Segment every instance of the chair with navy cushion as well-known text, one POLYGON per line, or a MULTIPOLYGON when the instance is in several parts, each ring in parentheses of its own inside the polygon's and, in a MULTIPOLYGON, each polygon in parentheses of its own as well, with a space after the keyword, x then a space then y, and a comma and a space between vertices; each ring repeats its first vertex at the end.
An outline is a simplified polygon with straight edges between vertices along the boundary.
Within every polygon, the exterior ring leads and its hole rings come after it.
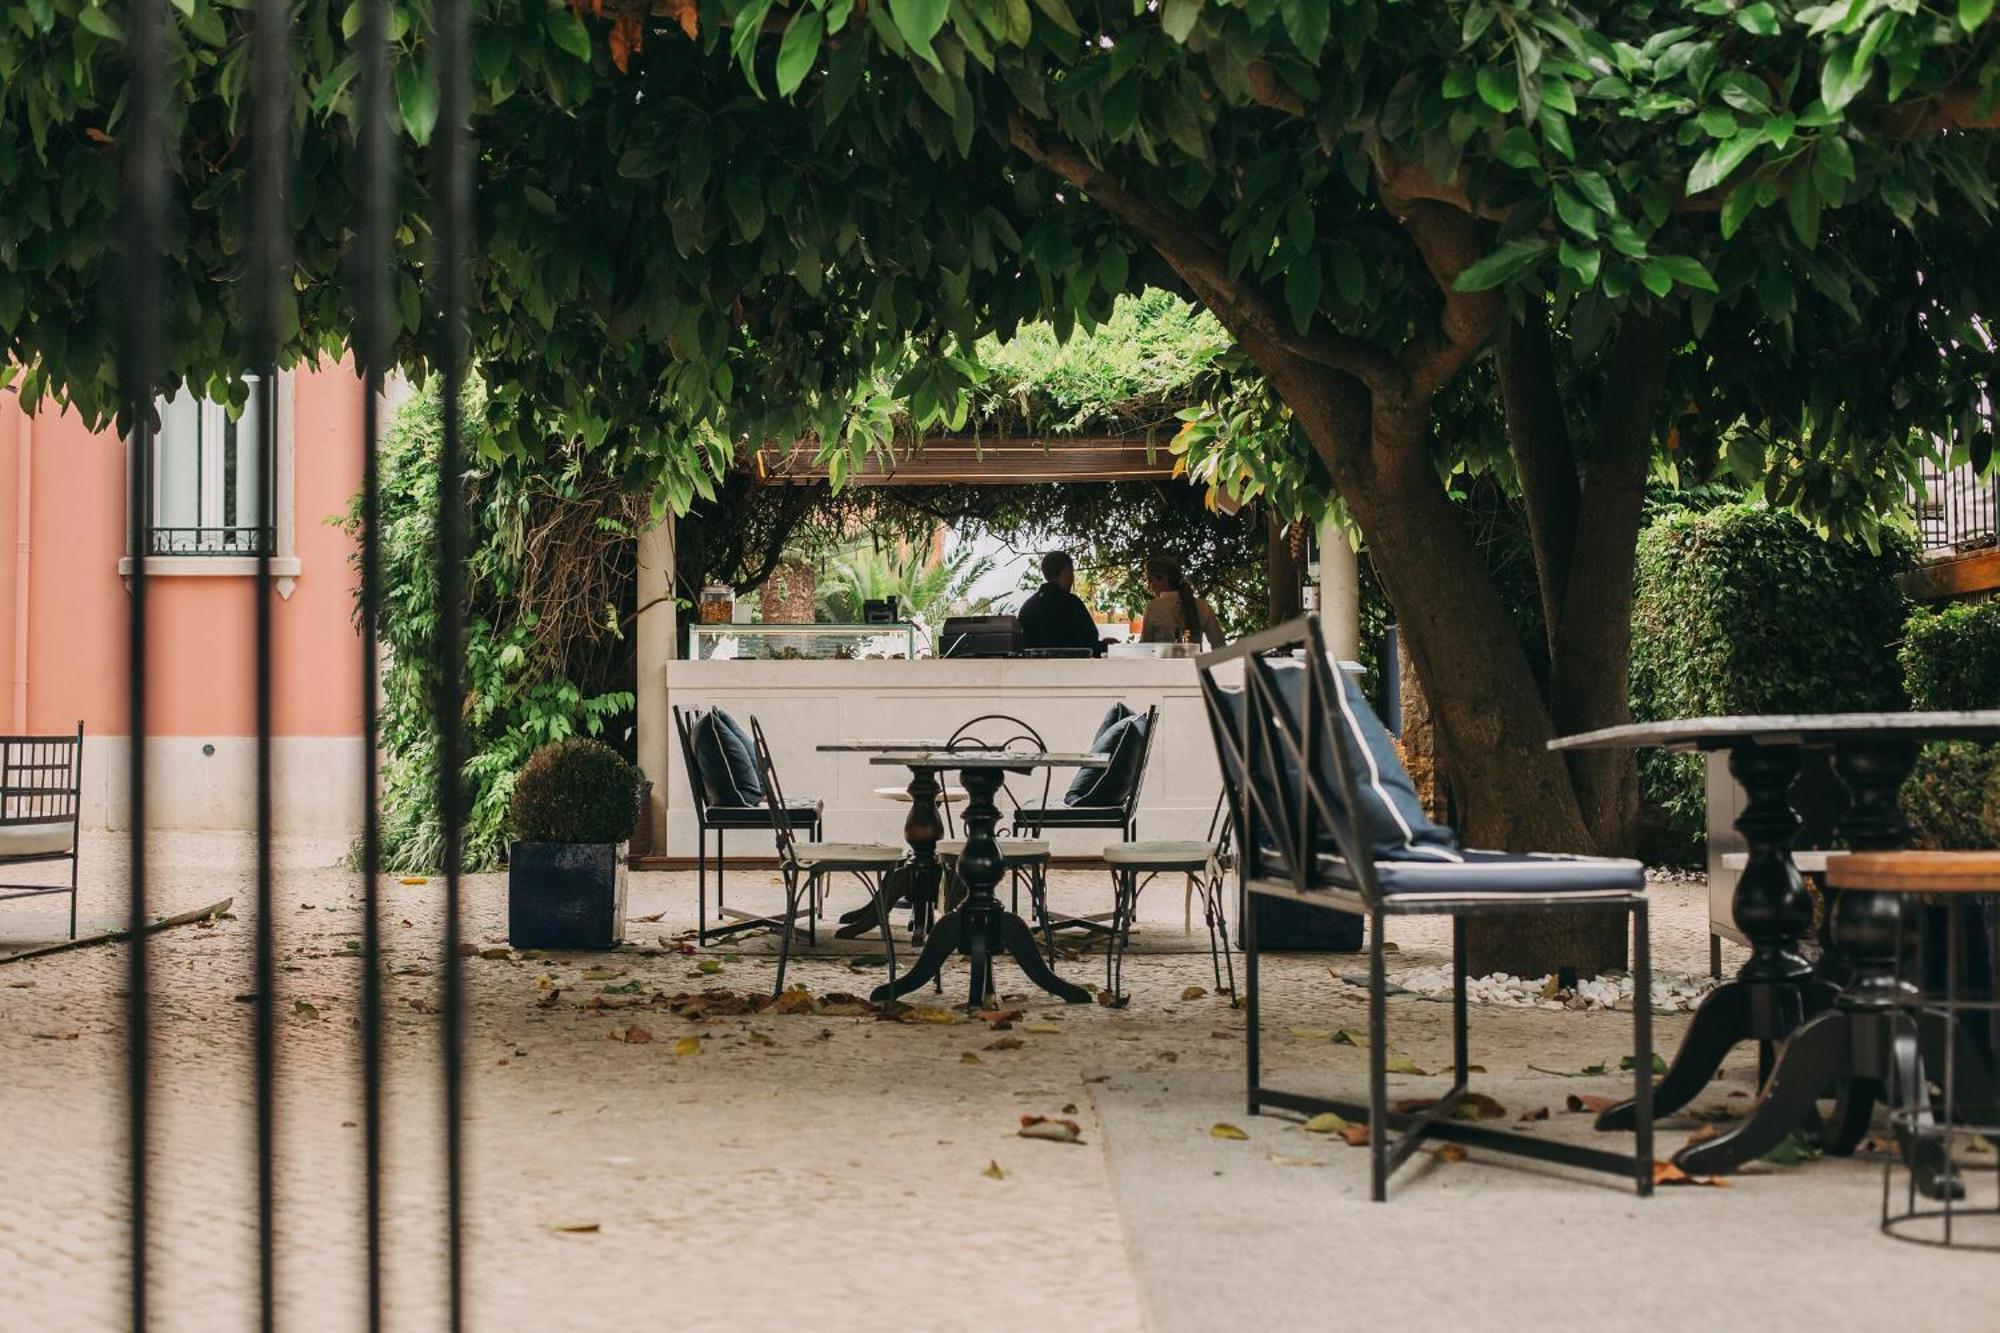
POLYGON ((0 882, 0 900, 66 893, 69 897, 69 938, 76 938, 83 725, 80 721, 74 734, 0 736, 0 873, 12 874, 12 867, 68 862, 68 883, 0 882))
POLYGON ((1568 855, 1461 850, 1450 830, 1427 818, 1388 732, 1355 685, 1330 667, 1316 617, 1306 616, 1197 659, 1201 685, 1237 828, 1238 874, 1243 890, 1249 1112, 1276 1107, 1310 1115, 1326 1111, 1368 1121, 1372 1195, 1383 1201, 1389 1174, 1427 1140, 1444 1140, 1628 1177, 1642 1196, 1652 1191, 1650 964, 1644 873, 1639 861, 1568 855), (1465 921, 1474 916, 1608 910, 1629 914, 1633 937, 1635 1142, 1631 1155, 1535 1138, 1458 1119, 1468 1088, 1465 921), (1275 898, 1365 918, 1369 953, 1368 1097, 1364 1104, 1266 1087, 1259 1071, 1258 904, 1275 898), (1445 914, 1453 920, 1453 1084, 1448 1094, 1420 1110, 1391 1112, 1388 1102, 1384 921, 1390 916, 1445 914), (1241 688, 1220 683, 1217 669, 1240 662, 1241 688))
POLYGON ((1103 769, 1081 769, 1060 802, 1023 806, 1014 811, 1012 822, 1015 832, 1037 837, 1050 828, 1120 829, 1126 841, 1137 839, 1137 810, 1158 720, 1157 705, 1137 714, 1121 705, 1114 705, 1094 738, 1089 751, 1110 754, 1111 763, 1103 769))
MULTIPOLYGON (((725 838, 728 830, 765 830, 771 827, 775 811, 768 805, 752 737, 722 708, 683 711, 677 704, 671 709, 693 798, 698 838, 698 938, 701 944, 746 930, 783 927, 783 919, 728 909, 725 903, 725 838), (708 834, 715 834, 716 904, 719 925, 709 929, 706 895, 708 834)), ((818 843, 823 832, 823 803, 815 799, 794 799, 783 806, 782 820, 818 843)))

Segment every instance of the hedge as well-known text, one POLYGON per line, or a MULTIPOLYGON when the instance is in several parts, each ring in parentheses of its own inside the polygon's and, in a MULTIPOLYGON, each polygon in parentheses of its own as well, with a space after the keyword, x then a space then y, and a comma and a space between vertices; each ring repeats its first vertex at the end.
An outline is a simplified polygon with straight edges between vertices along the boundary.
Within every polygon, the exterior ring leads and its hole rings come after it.
MULTIPOLYGON (((1952 604, 1936 610, 1918 609, 1907 623, 1899 657, 1912 706, 1921 709, 1971 709, 2000 707, 2000 601, 1952 604)), ((1958 743, 1928 745, 1902 795, 1918 846, 1937 849, 2000 848, 2000 746, 1958 743)))
MULTIPOLYGON (((1908 541, 1890 534, 1880 551, 1825 539, 1790 513, 1739 503, 1707 511, 1670 513, 1650 524, 1640 537, 1634 614, 1631 685, 1634 718, 1656 720, 1730 714, 1888 709, 1903 707, 1906 695, 1896 653, 1908 607, 1895 579, 1912 561, 1908 541)), ((1674 833, 1693 845, 1705 834, 1705 798, 1701 757, 1651 750, 1640 753, 1642 791, 1674 833)))

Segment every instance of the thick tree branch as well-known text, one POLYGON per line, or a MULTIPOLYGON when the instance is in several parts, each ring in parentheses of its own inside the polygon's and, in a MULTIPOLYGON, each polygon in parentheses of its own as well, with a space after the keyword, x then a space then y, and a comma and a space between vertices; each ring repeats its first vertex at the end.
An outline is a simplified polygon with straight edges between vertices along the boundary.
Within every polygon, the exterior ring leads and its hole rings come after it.
POLYGON ((1491 337, 1504 309, 1498 292, 1461 292, 1454 287, 1459 275, 1485 255, 1488 246, 1477 219, 1461 210, 1426 199, 1412 201, 1385 194, 1384 205, 1397 216, 1410 236, 1442 296, 1439 340, 1411 342, 1396 358, 1408 394, 1414 401, 1427 399, 1459 372, 1491 337))
POLYGON ((1496 365, 1507 433, 1527 516, 1547 632, 1552 644, 1572 570, 1581 494, 1576 461, 1560 397, 1545 306, 1532 302, 1521 321, 1507 323, 1496 339, 1496 365))
POLYGON ((1327 334, 1304 336, 1294 333, 1281 305, 1252 281, 1230 272, 1226 255, 1218 244, 1184 217, 1130 189, 1091 160, 1081 149, 1055 136, 1036 132, 1017 111, 1010 118, 1010 137, 1018 150, 1082 191, 1148 242, 1214 313, 1242 337, 1245 330, 1272 348, 1355 377, 1372 387, 1389 383, 1396 371, 1390 354, 1361 340, 1327 334))

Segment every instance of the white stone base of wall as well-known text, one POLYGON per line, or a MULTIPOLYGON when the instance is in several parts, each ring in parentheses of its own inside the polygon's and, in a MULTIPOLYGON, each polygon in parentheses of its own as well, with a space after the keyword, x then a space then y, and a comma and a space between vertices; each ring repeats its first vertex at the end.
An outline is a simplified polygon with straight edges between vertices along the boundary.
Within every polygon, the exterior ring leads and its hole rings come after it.
MULTIPOLYGON (((163 830, 249 831, 255 829, 256 743, 254 736, 148 738, 146 743, 148 827, 163 830)), ((283 737, 272 741, 273 829, 279 835, 342 838, 357 836, 361 828, 364 743, 359 737, 283 737)), ((82 823, 90 830, 122 830, 130 827, 127 767, 131 741, 125 736, 85 736, 82 823)))

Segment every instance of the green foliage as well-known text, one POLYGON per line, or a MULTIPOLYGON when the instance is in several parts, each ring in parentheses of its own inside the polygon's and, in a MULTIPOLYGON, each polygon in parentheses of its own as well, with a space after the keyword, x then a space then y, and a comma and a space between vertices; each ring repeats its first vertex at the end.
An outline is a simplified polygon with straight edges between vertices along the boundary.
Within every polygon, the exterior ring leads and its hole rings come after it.
MULTIPOLYGON (((1894 650, 1907 608, 1895 578, 1911 561, 1907 541, 1891 539, 1878 555, 1859 546, 1825 539, 1791 515, 1751 505, 1731 505, 1705 512, 1672 512, 1651 524, 1641 536, 1633 621, 1632 711, 1640 721, 1739 714, 1887 709, 1902 706, 1903 688, 1894 650)), ((1641 756, 1642 781, 1647 798, 1663 808, 1678 831, 1699 839, 1706 821, 1700 758, 1653 751, 1641 756)))
POLYGON ((1912 707, 1929 710, 1960 710, 2000 708, 2000 601, 1952 603, 1938 609, 1920 608, 1913 612, 1904 628, 1900 659, 1912 707))
POLYGON ((515 777, 510 798, 510 821, 515 841, 619 844, 629 839, 637 818, 641 774, 637 768, 605 743, 591 739, 575 738, 537 748, 515 777))
POLYGON ((984 613, 988 603, 971 599, 971 589, 993 568, 991 559, 975 555, 970 545, 960 544, 933 560, 929 543, 880 547, 872 543, 853 547, 839 554, 822 573, 817 589, 818 613, 828 623, 862 624, 865 601, 896 596, 902 618, 921 617, 935 634, 949 615, 984 613))
MULTIPOLYGON (((1906 624, 1900 658, 1912 706, 1921 709, 1966 710, 2000 708, 2000 601, 1953 603, 1937 609, 1918 608, 1906 624)), ((2000 848, 2000 745, 1941 743, 1926 746, 1902 794, 1904 809, 1913 826, 1917 845, 1937 849, 2000 848)))
MULTIPOLYGON (((598 562, 619 560, 621 499, 575 460, 563 472, 524 478, 499 465, 477 469, 466 478, 470 538, 463 719, 466 734, 464 863, 468 869, 492 868, 504 856, 510 796, 517 772, 535 749, 579 735, 619 737, 634 705, 629 655, 618 652, 621 603, 630 602, 629 575, 598 562), (578 544, 562 535, 578 525, 601 534, 610 531, 579 558, 558 555, 578 544)), ((435 384, 397 411, 380 443, 383 584, 381 636, 386 653, 381 710, 383 857, 392 872, 424 872, 441 865, 444 830, 436 798, 438 779, 433 641, 439 612, 436 477, 442 433, 441 405, 435 384)), ((480 389, 474 385, 465 406, 476 421, 480 389)), ((349 515, 350 532, 358 526, 358 500, 349 515)))

